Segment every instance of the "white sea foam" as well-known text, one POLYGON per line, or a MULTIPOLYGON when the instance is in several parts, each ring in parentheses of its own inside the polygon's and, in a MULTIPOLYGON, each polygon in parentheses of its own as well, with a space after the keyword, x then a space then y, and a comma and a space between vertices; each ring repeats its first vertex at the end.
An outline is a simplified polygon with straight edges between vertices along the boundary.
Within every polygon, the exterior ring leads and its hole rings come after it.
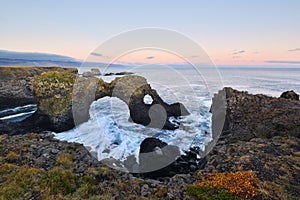
POLYGON ((200 115, 196 112, 192 112, 191 115, 179 118, 182 126, 180 128, 174 131, 150 128, 128 121, 129 115, 129 111, 127 105, 117 98, 112 98, 106 97, 94 102, 91 106, 90 111, 91 119, 87 122, 80 125, 73 130, 54 135, 57 139, 80 142, 87 146, 91 147, 92 151, 97 152, 98 160, 102 160, 106 158, 114 158, 123 162, 128 155, 135 155, 137 160, 140 145, 143 140, 148 137, 156 137, 169 144, 178 146, 182 153, 187 150, 192 146, 198 146, 201 148, 210 139, 210 135, 204 132, 210 132, 210 117, 208 112, 208 108, 202 110, 206 113, 200 115))

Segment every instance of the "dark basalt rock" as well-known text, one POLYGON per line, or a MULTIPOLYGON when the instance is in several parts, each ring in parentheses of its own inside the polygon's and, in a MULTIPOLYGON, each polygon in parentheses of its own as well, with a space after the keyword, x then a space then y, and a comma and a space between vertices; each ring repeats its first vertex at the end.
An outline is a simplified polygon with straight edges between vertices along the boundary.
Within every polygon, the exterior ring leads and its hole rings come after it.
POLYGON ((111 72, 109 73, 105 73, 104 76, 111 76, 115 75, 115 74, 111 72))
POLYGON ((177 174, 187 174, 195 171, 201 169, 203 169, 206 163, 206 158, 198 158, 196 152, 195 154, 193 149, 192 149, 184 155, 181 155, 179 150, 177 146, 169 145, 156 138, 147 138, 141 143, 140 147, 139 162, 140 173, 134 175, 146 178, 150 178, 159 179, 165 177, 171 177, 177 174))
MULTIPOLYGON (((233 141, 248 141, 254 138, 270 138, 276 136, 285 136, 300 137, 300 131, 299 127, 300 121, 300 101, 291 101, 287 99, 271 97, 260 94, 255 95, 235 90, 231 88, 225 88, 216 95, 216 97, 223 96, 225 92, 226 102, 226 118, 221 137, 229 138, 233 141)), ((213 125, 218 122, 213 120, 213 125)))
POLYGON ((119 72, 115 73, 115 75, 131 75, 135 73, 132 72, 119 72))
POLYGON ((131 120, 136 123, 144 125, 150 127, 173 130, 179 127, 177 124, 174 124, 169 121, 170 117, 177 117, 182 116, 190 114, 189 113, 182 103, 175 103, 170 105, 164 102, 157 93, 156 90, 152 89, 144 77, 134 75, 117 78, 111 82, 112 90, 112 97, 117 97, 125 102, 129 106, 131 120), (144 103, 144 96, 149 95, 153 100, 150 105, 144 103))
POLYGON ((289 99, 294 100, 299 100, 299 95, 292 90, 291 91, 287 91, 282 93, 280 97, 281 98, 289 99))
POLYGON ((140 146, 140 153, 149 153, 154 151, 158 148, 160 148, 160 149, 168 145, 166 144, 168 143, 163 142, 160 140, 156 138, 147 138, 145 139, 144 139, 140 146))
POLYGON ((15 123, 16 122, 5 122, 1 120, 0 121, 0 134, 4 133, 10 135, 16 135, 33 132, 40 132, 48 130, 53 130, 54 128, 48 115, 47 115, 40 113, 35 113, 30 117, 28 118, 23 121, 15 123))
POLYGON ((135 73, 131 72, 119 72, 115 73, 109 72, 110 73, 105 73, 104 76, 108 76, 119 75, 131 75, 135 73))

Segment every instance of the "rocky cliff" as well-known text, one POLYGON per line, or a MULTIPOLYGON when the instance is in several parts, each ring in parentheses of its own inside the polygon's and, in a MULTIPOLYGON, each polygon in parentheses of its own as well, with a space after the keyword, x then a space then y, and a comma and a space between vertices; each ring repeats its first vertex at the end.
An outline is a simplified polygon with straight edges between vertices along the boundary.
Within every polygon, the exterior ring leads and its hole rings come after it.
POLYGON ((37 103, 37 102, 30 88, 31 84, 30 83, 30 79, 35 76, 49 71, 65 72, 73 74, 77 74, 77 69, 75 68, 48 67, 47 68, 37 67, 21 67, 15 66, 13 67, 0 67, 0 109, 4 109, 11 108, 24 105, 37 103))
POLYGON ((147 126, 168 129, 176 129, 178 126, 169 122, 169 117, 176 117, 189 114, 184 105, 177 103, 169 105, 162 100, 154 89, 153 90, 144 77, 134 75, 130 75, 117 78, 110 83, 106 83, 101 79, 93 77, 86 78, 78 76, 76 69, 54 67, 50 68, 36 67, 1 67, 0 96, 0 108, 5 109, 28 104, 38 104, 38 111, 31 117, 19 123, 12 123, 0 122, 0 126, 3 132, 7 132, 11 134, 17 134, 35 131, 41 131, 45 130, 59 132, 71 129, 76 125, 83 123, 89 119, 89 109, 92 102, 105 96, 116 97, 125 102, 129 106, 131 121, 147 126), (150 105, 146 104, 142 101, 145 95, 150 95, 153 101, 150 105))

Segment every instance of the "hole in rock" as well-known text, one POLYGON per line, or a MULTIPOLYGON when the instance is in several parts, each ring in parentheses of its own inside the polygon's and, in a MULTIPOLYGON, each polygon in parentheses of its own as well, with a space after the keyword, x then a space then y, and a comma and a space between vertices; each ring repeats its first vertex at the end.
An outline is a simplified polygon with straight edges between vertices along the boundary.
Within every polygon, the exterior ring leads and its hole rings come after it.
POLYGON ((153 100, 151 96, 147 94, 147 95, 144 96, 143 101, 145 104, 150 105, 153 103, 153 100))

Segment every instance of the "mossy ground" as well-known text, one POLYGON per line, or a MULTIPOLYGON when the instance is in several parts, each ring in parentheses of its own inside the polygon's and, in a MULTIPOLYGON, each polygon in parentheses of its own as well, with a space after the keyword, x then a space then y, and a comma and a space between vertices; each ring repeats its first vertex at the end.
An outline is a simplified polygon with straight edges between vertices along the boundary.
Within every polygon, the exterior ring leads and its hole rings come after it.
POLYGON ((77 75, 66 72, 59 72, 56 71, 52 72, 45 72, 31 79, 32 90, 33 90, 35 95, 39 100, 39 110, 50 115, 59 115, 67 112, 71 108, 72 104, 72 94, 73 86, 76 76, 77 75))

